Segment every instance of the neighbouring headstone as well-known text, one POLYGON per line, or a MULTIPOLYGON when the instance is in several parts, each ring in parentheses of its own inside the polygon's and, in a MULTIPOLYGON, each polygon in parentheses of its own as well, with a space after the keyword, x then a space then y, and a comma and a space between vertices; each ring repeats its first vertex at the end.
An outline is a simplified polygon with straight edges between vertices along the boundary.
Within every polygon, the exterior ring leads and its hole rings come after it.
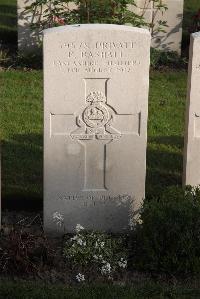
POLYGON ((71 232, 78 223, 89 229, 93 229, 120 232, 128 228, 130 219, 133 214, 137 215, 145 194, 146 154, 148 97, 150 53, 150 35, 147 30, 125 26, 93 24, 95 25, 78 25, 61 27, 45 30, 44 35, 44 223, 46 231, 53 232, 57 230, 54 222, 55 218, 65 219, 58 230, 71 232))
POLYGON ((188 85, 187 105, 186 110, 186 125, 185 134, 184 157, 183 185, 190 185, 195 186, 200 185, 200 32, 191 35, 190 54, 189 66, 188 85))
MULTIPOLYGON (((35 9, 33 14, 29 11, 25 9, 35 2, 35 0, 17 0, 18 25, 18 49, 21 53, 25 53, 24 54, 37 52, 40 47, 41 49, 42 39, 42 34, 41 30, 31 28, 31 25, 42 19, 45 12, 46 7, 48 6, 43 5, 43 10, 39 9, 35 9)), ((72 1, 68 3, 62 3, 62 5, 66 5, 66 9, 72 9, 76 6, 75 5, 72 1)))
POLYGON ((155 6, 157 4, 154 4, 153 13, 153 18, 155 22, 160 21, 166 21, 168 26, 164 28, 164 32, 157 32, 154 36, 152 40, 152 47, 158 49, 166 51, 174 51, 178 53, 179 54, 181 54, 182 32, 183 13, 184 5, 184 0, 164 0, 168 8, 164 13, 158 12, 156 11, 155 6))
POLYGON ((18 50, 22 53, 26 54, 30 52, 36 52, 39 48, 41 45, 41 35, 39 29, 36 29, 32 30, 31 25, 33 21, 35 22, 42 17, 43 12, 36 10, 35 11, 33 16, 30 12, 26 12, 26 8, 31 5, 34 1, 35 0, 17 0, 18 25, 18 50))
POLYGON ((174 51, 181 55, 182 30, 184 0, 163 0, 162 2, 167 5, 167 9, 164 13, 156 9, 156 5, 158 5, 158 2, 155 3, 144 0, 136 0, 137 8, 133 5, 129 5, 130 9, 140 15, 144 15, 145 20, 149 23, 153 22, 158 25, 158 21, 167 22, 167 27, 164 27, 164 32, 156 32, 153 36, 151 46, 157 49, 167 51, 174 51))
MULTIPOLYGON (((160 32, 156 33, 152 40, 152 47, 163 50, 168 51, 175 51, 181 54, 182 28, 183 10, 184 0, 163 0, 168 7, 167 11, 163 13, 160 12, 155 9, 155 3, 144 0, 136 0, 137 8, 133 5, 129 5, 129 9, 140 15, 144 15, 145 20, 150 23, 154 20, 155 21, 161 20, 162 21, 166 21, 168 26, 165 28, 165 32, 160 32)), ((35 51, 41 43, 42 39, 41 35, 38 30, 34 30, 30 29, 31 22, 36 22, 38 18, 42 18, 42 11, 35 11, 34 17, 25 11, 25 7, 29 6, 35 0, 18 0, 18 45, 19 51, 25 53, 35 51)), ((67 4, 70 10, 76 7, 74 3, 70 2, 72 3, 67 4)))

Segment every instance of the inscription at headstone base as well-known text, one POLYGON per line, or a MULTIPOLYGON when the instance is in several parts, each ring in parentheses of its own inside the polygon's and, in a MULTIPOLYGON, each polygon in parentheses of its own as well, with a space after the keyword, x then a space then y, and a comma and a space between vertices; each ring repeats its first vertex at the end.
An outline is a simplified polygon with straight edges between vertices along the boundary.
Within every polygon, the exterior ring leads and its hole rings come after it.
POLYGON ((200 185, 200 53, 200 32, 191 35, 190 54, 189 64, 188 79, 188 88, 187 103, 186 112, 185 133, 184 156, 183 179, 183 185, 190 185, 195 186, 200 185))
POLYGON ((89 229, 96 229, 117 232, 121 232, 128 229, 133 216, 138 214, 145 194, 146 152, 148 97, 150 37, 148 30, 124 26, 112 25, 75 25, 44 30, 44 131, 44 214, 45 230, 52 232, 72 232, 78 223, 89 229), (53 216, 56 212, 60 213, 65 221, 57 227, 53 220, 53 216))

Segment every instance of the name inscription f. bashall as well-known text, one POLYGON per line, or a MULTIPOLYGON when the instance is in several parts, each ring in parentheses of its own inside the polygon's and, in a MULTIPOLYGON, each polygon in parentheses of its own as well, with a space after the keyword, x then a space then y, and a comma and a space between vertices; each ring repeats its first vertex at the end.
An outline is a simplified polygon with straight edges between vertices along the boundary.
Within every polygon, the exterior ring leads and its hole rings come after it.
POLYGON ((133 72, 138 65, 139 67, 141 63, 138 59, 133 60, 130 56, 130 49, 134 49, 135 45, 135 42, 131 42, 125 41, 119 43, 111 42, 103 42, 97 41, 90 44, 83 42, 67 42, 60 45, 61 51, 64 51, 64 60, 59 59, 53 60, 53 66, 62 70, 65 72, 72 73, 86 72, 87 73, 124 73, 133 72))

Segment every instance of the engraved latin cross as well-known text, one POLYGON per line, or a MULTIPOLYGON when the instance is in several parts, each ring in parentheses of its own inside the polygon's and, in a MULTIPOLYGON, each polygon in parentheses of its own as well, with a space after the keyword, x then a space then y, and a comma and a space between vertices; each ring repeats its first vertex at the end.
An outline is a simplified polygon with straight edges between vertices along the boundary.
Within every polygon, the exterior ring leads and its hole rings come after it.
MULTIPOLYGON (((134 114, 120 114, 116 112, 114 108, 107 103, 107 86, 108 78, 85 78, 86 96, 85 100, 87 104, 81 113, 74 115, 76 118, 77 129, 70 133, 69 135, 73 140, 78 142, 84 146, 85 150, 85 177, 83 191, 107 191, 106 182, 106 148, 109 143, 115 140, 119 140, 124 133, 113 127, 113 122, 115 119, 115 125, 119 119, 129 117, 138 119, 136 128, 135 129, 136 134, 140 135, 140 113, 134 114), (96 170, 98 164, 98 172, 96 170)), ((72 115, 67 115, 59 114, 58 117, 72 117, 72 115)), ((126 134, 130 134, 134 132, 126 132, 126 134)), ((52 115, 56 115, 52 113, 52 115)))

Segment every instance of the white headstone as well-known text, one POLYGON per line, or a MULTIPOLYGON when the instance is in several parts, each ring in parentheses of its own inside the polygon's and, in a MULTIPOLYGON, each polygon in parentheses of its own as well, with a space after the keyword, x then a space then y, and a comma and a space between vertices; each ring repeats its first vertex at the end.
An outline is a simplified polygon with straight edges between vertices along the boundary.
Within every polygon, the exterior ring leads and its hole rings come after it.
POLYGON ((34 30, 31 29, 31 25, 33 20, 36 21, 40 16, 41 15, 39 11, 36 11, 34 17, 29 11, 28 13, 25 9, 26 7, 31 5, 34 1, 32 0, 18 0, 17 2, 18 22, 18 49, 19 51, 24 53, 33 52, 37 50, 41 43, 41 39, 40 37, 39 30, 34 29, 34 30))
POLYGON ((153 14, 153 18, 155 22, 160 21, 166 21, 167 23, 167 27, 163 27, 165 32, 157 32, 154 36, 152 40, 152 47, 158 49, 166 51, 174 51, 178 53, 179 54, 181 54, 182 32, 183 12, 184 4, 184 0, 164 0, 164 1, 168 8, 164 13, 158 12, 160 11, 157 12, 155 8, 156 2, 154 5, 153 14))
POLYGON ((188 85, 187 107, 186 110, 186 127, 185 134, 184 157, 184 166, 183 181, 183 185, 189 185, 196 186, 200 184, 200 32, 191 35, 190 54, 189 66, 188 85))
POLYGON ((156 9, 157 3, 150 2, 145 0, 136 0, 137 8, 133 5, 129 5, 131 11, 135 12, 139 15, 143 15, 145 20, 149 23, 153 22, 156 26, 155 25, 155 29, 158 27, 158 21, 162 21, 167 23, 167 27, 163 27, 164 32, 159 32, 155 30, 155 34, 153 36, 151 46, 157 49, 167 51, 174 51, 181 55, 182 30, 184 0, 162 0, 162 3, 166 4, 168 9, 164 13, 156 9))
POLYGON ((64 215, 64 225, 58 230, 71 232, 78 223, 89 229, 96 229, 117 232, 127 229, 130 221, 130 213, 138 212, 145 194, 147 122, 149 75, 150 53, 150 35, 147 30, 125 26, 97 25, 79 25, 59 27, 45 30, 44 35, 44 139, 44 215, 45 229, 52 232, 57 229, 53 220, 53 215, 57 212, 64 215))
MULTIPOLYGON (((35 12, 33 13, 26 9, 31 6, 35 0, 17 0, 18 25, 18 50, 22 53, 33 53, 37 52, 40 47, 41 49, 42 41, 42 35, 41 30, 35 28, 31 28, 32 25, 38 22, 38 20, 42 20, 45 13, 45 9, 49 8, 47 6, 43 4, 42 9, 39 7, 33 11, 35 12)), ((68 2, 70 3, 62 3, 62 5, 65 5, 66 9, 73 9, 77 6, 72 2, 68 2)))

